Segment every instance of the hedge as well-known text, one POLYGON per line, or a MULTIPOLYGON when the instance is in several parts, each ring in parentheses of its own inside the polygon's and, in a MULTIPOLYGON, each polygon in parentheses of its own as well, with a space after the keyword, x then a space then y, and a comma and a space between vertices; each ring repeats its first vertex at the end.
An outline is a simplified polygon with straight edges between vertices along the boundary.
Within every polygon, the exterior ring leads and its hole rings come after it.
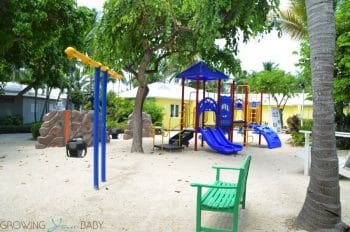
POLYGON ((31 133, 31 125, 23 125, 19 126, 11 125, 1 125, 0 128, 0 132, 1 134, 6 133, 31 133))

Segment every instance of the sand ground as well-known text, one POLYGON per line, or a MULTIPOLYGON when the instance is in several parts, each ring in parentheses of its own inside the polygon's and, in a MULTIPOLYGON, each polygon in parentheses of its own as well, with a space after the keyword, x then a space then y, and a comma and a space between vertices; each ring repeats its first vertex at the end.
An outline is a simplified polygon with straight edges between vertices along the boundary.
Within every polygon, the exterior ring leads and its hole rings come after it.
MULTIPOLYGON (((283 147, 271 150, 263 146, 257 146, 256 141, 242 152, 235 156, 220 155, 205 147, 196 153, 191 146, 182 152, 152 152, 152 138, 144 138, 144 154, 130 153, 131 140, 112 140, 107 146, 107 183, 101 183, 99 191, 93 189, 92 174, 92 148, 88 148, 88 155, 82 159, 66 158, 65 148, 51 148, 37 150, 30 134, 0 134, 0 231, 114 231, 126 231, 185 232, 195 231, 196 189, 189 186, 191 182, 212 183, 215 177, 212 165, 239 166, 247 153, 253 156, 248 180, 246 209, 240 211, 239 230, 248 232, 261 231, 277 232, 294 231, 290 223, 301 209, 305 196, 309 178, 303 175, 303 160, 295 156, 301 147, 293 147, 285 142, 290 136, 282 134, 283 147)), ((343 221, 350 223, 350 179, 340 179, 343 221)), ((231 218, 222 214, 204 213, 204 225, 228 226, 231 218)))

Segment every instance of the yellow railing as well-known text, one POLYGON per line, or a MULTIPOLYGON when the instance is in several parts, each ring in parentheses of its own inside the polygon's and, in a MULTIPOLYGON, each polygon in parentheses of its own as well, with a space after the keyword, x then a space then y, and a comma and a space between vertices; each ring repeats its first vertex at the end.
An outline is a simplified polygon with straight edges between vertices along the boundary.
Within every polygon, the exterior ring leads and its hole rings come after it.
MULTIPOLYGON (((170 140, 170 132, 177 129, 181 127, 181 124, 177 124, 177 125, 172 127, 171 124, 171 120, 170 118, 168 128, 163 127, 163 123, 161 122, 156 122, 154 123, 152 128, 153 142, 153 149, 154 151, 155 143, 155 135, 158 134, 156 131, 160 131, 161 139, 161 151, 163 152, 164 143, 164 139, 165 137, 169 137, 170 140)), ((181 136, 179 136, 179 144, 181 144, 181 136)))
POLYGON ((98 62, 94 60, 88 56, 81 53, 72 47, 69 47, 65 49, 65 53, 66 53, 69 59, 76 58, 82 61, 85 65, 89 65, 94 67, 97 68, 101 68, 101 70, 108 73, 110 77, 119 79, 120 81, 123 77, 122 75, 117 73, 113 70, 106 66, 105 66, 99 62, 98 62))
POLYGON ((170 132, 165 131, 165 129, 163 127, 163 123, 161 122, 157 122, 153 123, 152 131, 153 137, 153 149, 154 151, 155 143, 155 139, 156 131, 159 130, 160 130, 161 136, 162 136, 161 139, 161 151, 163 152, 164 141, 164 137, 166 137, 170 136, 170 132))

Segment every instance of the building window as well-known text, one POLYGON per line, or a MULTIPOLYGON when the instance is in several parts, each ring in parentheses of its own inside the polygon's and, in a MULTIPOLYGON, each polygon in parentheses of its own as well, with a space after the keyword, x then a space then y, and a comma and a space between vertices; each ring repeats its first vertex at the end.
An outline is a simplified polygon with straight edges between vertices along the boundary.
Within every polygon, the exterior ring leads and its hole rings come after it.
POLYGON ((179 113, 179 105, 173 104, 171 104, 171 108, 170 117, 178 117, 179 113))

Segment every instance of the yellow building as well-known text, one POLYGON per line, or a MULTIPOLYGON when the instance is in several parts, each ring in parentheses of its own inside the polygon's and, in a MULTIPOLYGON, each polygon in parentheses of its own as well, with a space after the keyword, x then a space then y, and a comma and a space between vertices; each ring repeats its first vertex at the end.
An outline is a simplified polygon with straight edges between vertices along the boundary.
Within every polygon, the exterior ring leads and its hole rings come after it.
MULTIPOLYGON (((287 119, 293 115, 297 115, 303 119, 312 119, 312 115, 313 111, 312 101, 303 99, 303 96, 300 92, 293 97, 289 98, 284 108, 283 115, 283 125, 287 127, 287 119)), ((263 94, 263 106, 262 121, 271 127, 273 118, 271 114, 274 108, 277 108, 276 101, 268 94, 263 94)), ((256 101, 256 99, 260 99, 260 94, 250 94, 250 101, 256 101)), ((279 102, 282 96, 277 96, 279 102)))
MULTIPOLYGON (((157 126, 161 124, 165 128, 176 129, 180 129, 181 113, 181 99, 182 89, 179 84, 173 84, 157 82, 148 85, 149 91, 147 98, 151 98, 155 99, 155 102, 163 108, 164 115, 163 122, 156 122, 157 126)), ((286 122, 288 117, 295 115, 303 116, 304 119, 312 119, 312 102, 306 100, 302 101, 302 95, 299 94, 288 100, 283 113, 283 125, 287 126, 286 122), (304 101, 304 107, 301 106, 304 101)), ((185 98, 184 127, 194 127, 194 123, 196 90, 190 87, 185 87, 184 100, 185 98)), ((273 120, 272 116, 273 108, 276 108, 276 103, 269 94, 263 94, 263 101, 262 122, 267 125, 273 127, 273 120)), ((215 117, 213 113, 207 112, 204 117, 206 125, 215 125, 215 117)), ((135 89, 121 93, 119 97, 128 98, 135 98, 137 90, 137 87, 135 89)), ((260 101, 260 94, 249 94, 249 101, 260 101)), ((205 93, 206 97, 210 97, 216 100, 218 95, 214 93, 205 93)), ((235 111, 235 120, 238 117, 242 117, 242 112, 235 111)), ((199 94, 199 101, 202 99, 203 93, 200 89, 199 94)), ((243 96, 238 94, 235 98, 243 98, 243 96)))

